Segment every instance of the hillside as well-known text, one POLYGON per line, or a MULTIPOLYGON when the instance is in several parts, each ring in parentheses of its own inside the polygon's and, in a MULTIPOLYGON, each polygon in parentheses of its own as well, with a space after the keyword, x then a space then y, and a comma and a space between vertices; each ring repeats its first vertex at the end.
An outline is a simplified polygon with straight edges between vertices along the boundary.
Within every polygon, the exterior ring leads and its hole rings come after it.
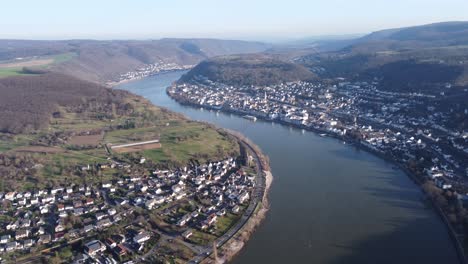
POLYGON ((89 112, 89 114, 106 113, 112 116, 112 107, 117 113, 124 114, 128 111, 125 105, 124 98, 128 96, 126 92, 108 89, 98 85, 60 74, 51 73, 41 75, 24 77, 18 76, 0 79, 0 117, 0 132, 13 133, 23 133, 43 129, 49 125, 49 121, 53 115, 60 115, 60 109, 64 107, 71 111, 80 112, 89 112))
POLYGON ((173 63, 181 65, 194 65, 202 60, 213 56, 260 52, 266 50, 269 46, 263 43, 228 40, 202 39, 162 39, 160 40, 134 41, 106 41, 84 40, 50 41, 6 40, 0 40, 0 61, 8 62, 19 58, 24 59, 34 59, 42 57, 48 58, 65 54, 74 55, 47 66, 51 70, 73 76, 90 81, 103 83, 110 80, 116 80, 120 75, 137 69, 147 64, 162 63, 173 63))
POLYGON ((2 177, 0 183, 2 190, 22 190, 69 184, 86 184, 86 182, 108 181, 118 178, 117 170, 109 169, 98 176, 91 172, 85 172, 79 168, 108 162, 108 158, 124 161, 131 164, 139 164, 140 157, 145 157, 148 163, 164 169, 183 165, 196 161, 202 162, 236 156, 240 153, 237 141, 222 131, 210 125, 191 121, 180 115, 152 105, 148 100, 125 91, 108 88, 61 74, 48 73, 41 75, 8 77, 0 80, 0 173, 2 177), (144 148, 113 151, 109 146, 143 141, 158 140, 161 144, 148 145, 144 148))
POLYGON ((388 50, 401 50, 406 49, 429 48, 452 46, 457 46, 468 45, 468 22, 444 22, 442 23, 438 23, 419 26, 410 27, 395 29, 389 29, 375 32, 355 40, 350 46, 345 49, 356 52, 374 52, 388 50))
POLYGON ((190 82, 199 79, 205 79, 230 85, 267 85, 293 81, 313 79, 315 75, 304 67, 296 64, 275 59, 265 55, 257 55, 229 56, 219 57, 201 62, 193 69, 181 78, 180 82, 190 82))
POLYGON ((414 27, 378 31, 353 41, 354 43, 338 51, 322 53, 312 53, 297 58, 298 62, 315 71, 319 70, 321 76, 326 78, 345 77, 358 79, 364 77, 382 79, 383 88, 391 90, 411 91, 418 90, 429 90, 436 86, 441 87, 448 83, 457 86, 468 86, 468 22, 448 22, 414 27))

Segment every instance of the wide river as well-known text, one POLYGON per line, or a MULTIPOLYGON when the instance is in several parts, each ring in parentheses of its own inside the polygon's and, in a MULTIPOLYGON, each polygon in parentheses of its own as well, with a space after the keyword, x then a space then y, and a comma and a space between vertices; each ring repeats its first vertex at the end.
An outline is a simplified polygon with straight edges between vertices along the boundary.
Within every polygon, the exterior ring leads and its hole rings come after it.
POLYGON ((392 165, 366 152, 335 139, 321 137, 317 134, 269 122, 253 122, 237 116, 197 108, 182 106, 167 96, 165 90, 171 83, 179 78, 183 72, 172 72, 122 84, 116 88, 124 89, 148 98, 155 104, 183 114, 195 120, 202 120, 243 133, 261 147, 265 154, 269 156, 274 179, 270 194, 270 209, 265 220, 255 232, 233 263, 354 263, 358 264, 369 263, 375 264, 388 263, 435 263, 440 264, 459 263, 454 246, 443 223, 433 210, 425 205, 421 191, 402 171, 394 169, 392 165))

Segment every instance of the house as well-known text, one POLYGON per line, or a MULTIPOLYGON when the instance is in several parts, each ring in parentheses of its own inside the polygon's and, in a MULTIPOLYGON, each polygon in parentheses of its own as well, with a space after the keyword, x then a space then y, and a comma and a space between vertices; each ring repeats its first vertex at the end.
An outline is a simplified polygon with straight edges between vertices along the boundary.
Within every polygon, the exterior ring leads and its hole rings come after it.
POLYGON ((27 238, 29 236, 30 232, 28 229, 21 229, 17 231, 16 230, 15 238, 16 240, 20 240, 24 238, 27 238))
POLYGON ((7 242, 11 239, 11 235, 4 235, 0 237, 0 244, 4 244, 9 243, 7 242))
POLYGON ((226 210, 224 209, 222 209, 216 213, 218 216, 224 216, 226 214, 226 210))
POLYGON ((41 201, 43 202, 41 203, 50 203, 55 201, 55 196, 53 195, 48 195, 44 197, 43 197, 41 201))
POLYGON ((74 208, 79 208, 83 206, 83 205, 82 201, 78 200, 74 201, 73 204, 74 208))
POLYGON ((237 198, 238 199, 239 203, 244 203, 246 201, 250 198, 249 193, 244 191, 245 192, 243 192, 240 194, 239 195, 237 198))
POLYGON ((62 240, 64 238, 65 232, 59 232, 54 234, 54 240, 52 241, 56 242, 62 240))
POLYGON ((27 239, 25 240, 24 240, 23 244, 23 248, 29 248, 33 246, 34 244, 34 240, 32 239, 27 239))
POLYGON ((71 238, 77 238, 79 236, 79 232, 78 229, 75 229, 68 231, 68 236, 71 238))
POLYGON ((190 222, 191 217, 190 214, 186 214, 188 215, 184 215, 181 219, 178 220, 177 225, 180 226, 184 226, 186 225, 189 220, 190 222))
POLYGON ((127 250, 123 245, 120 244, 118 245, 114 248, 115 255, 116 254, 119 256, 123 256, 127 254, 127 250))
POLYGON ((39 236, 38 243, 42 244, 46 244, 51 242, 51 236, 50 234, 47 234, 39 236))
POLYGON ((65 228, 62 224, 58 224, 55 228, 55 232, 61 232, 65 230, 65 228))
POLYGON ((193 231, 190 229, 189 229, 185 231, 182 235, 185 239, 189 239, 193 234, 193 231))
POLYGON ((117 244, 112 238, 107 238, 105 241, 105 245, 106 243, 107 247, 111 249, 117 246, 117 244))
POLYGON ((94 226, 92 225, 86 225, 87 226, 84 226, 83 230, 86 234, 87 233, 91 231, 94 230, 94 226))
POLYGON ((59 213, 59 217, 62 218, 64 218, 68 216, 68 213, 66 211, 62 211, 59 213))
POLYGON ((6 244, 5 249, 6 252, 10 252, 16 250, 21 245, 16 241, 12 241, 14 242, 10 242, 6 244))
POLYGON ((107 217, 107 214, 106 214, 102 212, 97 212, 95 216, 98 221, 103 219, 103 218, 107 217))
POLYGON ((25 227, 30 227, 31 225, 31 220, 29 219, 23 219, 20 224, 20 227, 27 228, 25 227))
POLYGON ((119 214, 117 214, 112 217, 114 218, 112 218, 114 223, 118 222, 122 220, 122 216, 119 214))
POLYGON ((212 214, 208 216, 206 220, 205 219, 206 224, 211 225, 215 223, 216 223, 217 219, 217 215, 216 214, 212 214))
POLYGON ((65 210, 65 208, 64 204, 57 204, 57 210, 60 212, 65 210))
POLYGON ((94 204, 94 200, 90 198, 87 198, 85 204, 89 206, 89 205, 93 205, 94 204))
POLYGON ((231 211, 233 211, 231 212, 235 214, 239 213, 240 209, 241 208, 237 205, 233 207, 231 211))
POLYGON ((37 230, 36 234, 38 235, 42 235, 45 234, 44 226, 43 228, 42 226, 37 230))
POLYGON ((139 244, 143 243, 147 241, 151 238, 150 234, 146 232, 140 232, 140 233, 135 236, 134 236, 133 240, 134 242, 139 244))
POLYGON ((436 186, 440 188, 445 190, 447 189, 451 189, 452 187, 452 185, 446 182, 443 178, 439 177, 435 179, 435 182, 436 186))
POLYGON ((47 214, 49 211, 49 207, 48 206, 44 206, 40 208, 40 213, 43 214, 47 214))
POLYGON ((37 197, 33 197, 35 198, 31 198, 30 203, 31 205, 35 205, 39 203, 39 198, 37 197))
POLYGON ((80 215, 84 214, 84 209, 82 208, 77 208, 73 210, 73 214, 76 216, 80 216, 80 215))
POLYGON ((85 244, 85 253, 90 254, 88 255, 93 256, 96 254, 100 252, 104 252, 106 250, 106 246, 100 241, 98 240, 94 240, 85 244))
POLYGON ((112 216, 116 214, 117 212, 115 208, 109 208, 111 209, 107 209, 109 210, 107 211, 110 216, 112 216))
POLYGON ((51 191, 51 194, 54 195, 60 192, 64 192, 63 191, 64 188, 58 187, 57 188, 53 188, 51 191))
POLYGON ((5 194, 5 199, 12 201, 15 199, 16 193, 17 192, 9 192, 5 194))
POLYGON ((106 219, 101 220, 96 223, 97 228, 104 228, 108 227, 112 225, 112 221, 111 223, 110 219, 106 218, 106 219))
POLYGON ((18 222, 14 222, 9 224, 8 224, 6 228, 8 230, 14 230, 18 228, 18 224, 19 224, 18 222))

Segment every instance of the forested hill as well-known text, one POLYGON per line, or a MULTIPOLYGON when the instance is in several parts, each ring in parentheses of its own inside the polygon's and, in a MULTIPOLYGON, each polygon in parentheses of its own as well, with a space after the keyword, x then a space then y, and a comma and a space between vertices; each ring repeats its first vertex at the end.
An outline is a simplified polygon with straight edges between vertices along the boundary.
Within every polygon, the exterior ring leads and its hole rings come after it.
POLYGON ((129 92, 109 89, 99 85, 61 74, 53 73, 25 76, 17 76, 0 79, 0 132, 13 133, 17 133, 30 132, 46 128, 53 116, 58 117, 64 117, 70 113, 77 113, 91 120, 94 119, 112 118, 112 114, 124 114, 132 110, 124 100, 129 96, 129 92))
POLYGON ((315 75, 304 67, 293 63, 287 62, 262 55, 248 55, 228 56, 218 57, 203 61, 181 78, 180 82, 191 82, 200 79, 207 79, 216 82, 232 85, 267 85, 293 81, 306 80, 314 79, 315 75))

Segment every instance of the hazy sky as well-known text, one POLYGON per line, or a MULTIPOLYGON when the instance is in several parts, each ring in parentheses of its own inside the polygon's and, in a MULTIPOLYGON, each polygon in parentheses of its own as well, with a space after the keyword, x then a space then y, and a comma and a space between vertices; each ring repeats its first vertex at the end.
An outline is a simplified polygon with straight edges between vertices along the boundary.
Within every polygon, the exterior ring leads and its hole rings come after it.
POLYGON ((0 21, 0 38, 55 39, 84 38, 110 39, 133 38, 137 39, 171 37, 207 37, 253 39, 299 38, 308 36, 364 33, 381 29, 435 22, 461 20, 468 21, 468 0, 281 0, 131 0, 12 0, 2 1, 0 21))

